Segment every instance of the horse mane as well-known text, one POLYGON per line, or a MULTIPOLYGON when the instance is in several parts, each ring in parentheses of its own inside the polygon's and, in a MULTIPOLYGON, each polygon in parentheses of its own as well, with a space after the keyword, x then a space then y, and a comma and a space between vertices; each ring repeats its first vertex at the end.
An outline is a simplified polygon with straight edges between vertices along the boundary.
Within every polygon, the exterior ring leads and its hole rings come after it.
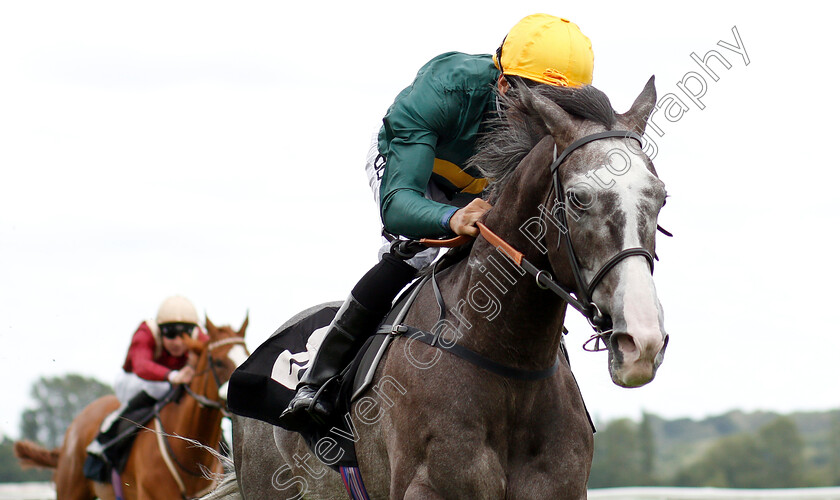
POLYGON ((476 153, 468 160, 467 167, 477 168, 490 182, 486 192, 486 198, 492 202, 498 196, 510 175, 524 158, 549 132, 537 111, 525 103, 531 101, 522 98, 523 93, 529 92, 546 98, 554 102, 567 112, 577 117, 603 124, 609 131, 617 121, 616 114, 608 98, 603 92, 589 85, 578 87, 560 87, 545 85, 526 86, 519 85, 511 88, 505 95, 498 95, 499 109, 495 116, 488 118, 488 130, 479 140, 476 153))

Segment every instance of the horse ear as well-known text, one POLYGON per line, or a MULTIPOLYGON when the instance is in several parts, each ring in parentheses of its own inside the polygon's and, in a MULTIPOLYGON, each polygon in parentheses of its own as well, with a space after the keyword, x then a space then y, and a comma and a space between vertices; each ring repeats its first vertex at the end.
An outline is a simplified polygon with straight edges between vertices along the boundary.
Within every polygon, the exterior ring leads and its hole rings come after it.
POLYGON ((196 353, 196 354, 200 354, 206 347, 206 343, 201 341, 202 340, 192 338, 184 335, 183 339, 185 344, 189 350, 196 353))
POLYGON ((217 331, 217 327, 213 324, 205 312, 205 323, 208 330, 208 334, 211 331, 217 331))
POLYGON ((246 317, 238 333, 238 336, 243 337, 245 336, 245 332, 249 322, 249 311, 246 311, 246 317))
POLYGON ((644 133, 647 121, 655 106, 657 98, 654 80, 656 76, 651 76, 644 88, 631 107, 628 111, 620 116, 632 129, 640 134, 644 133))
POLYGON ((532 91, 523 85, 521 88, 521 97, 524 104, 528 107, 537 111, 551 134, 554 138, 563 143, 571 142, 573 138, 572 133, 574 129, 574 120, 572 116, 555 103, 548 99, 532 91))

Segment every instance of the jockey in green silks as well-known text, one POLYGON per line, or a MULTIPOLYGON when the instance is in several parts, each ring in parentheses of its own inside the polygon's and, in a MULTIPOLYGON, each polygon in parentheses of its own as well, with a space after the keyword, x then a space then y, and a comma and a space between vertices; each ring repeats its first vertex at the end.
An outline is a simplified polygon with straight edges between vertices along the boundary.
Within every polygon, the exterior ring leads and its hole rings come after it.
MULTIPOLYGON (((497 110, 497 94, 505 94, 510 86, 522 83, 532 85, 577 86, 591 84, 594 60, 590 40, 571 21, 545 14, 534 14, 524 18, 511 29, 494 55, 470 55, 452 51, 435 57, 420 69, 413 83, 398 95, 383 119, 383 125, 373 142, 366 168, 385 232, 411 238, 433 238, 459 235, 478 236, 477 222, 492 206, 479 197, 488 183, 478 172, 462 167, 475 150, 478 139, 497 110)), ((416 276, 416 271, 435 260, 437 249, 430 249, 405 260, 390 252, 390 243, 380 249, 380 261, 358 282, 330 325, 322 343, 297 387, 297 393, 280 417, 286 428, 296 428, 311 417, 322 420, 333 410, 326 398, 316 398, 320 388, 339 373, 388 312, 397 293, 416 276)))

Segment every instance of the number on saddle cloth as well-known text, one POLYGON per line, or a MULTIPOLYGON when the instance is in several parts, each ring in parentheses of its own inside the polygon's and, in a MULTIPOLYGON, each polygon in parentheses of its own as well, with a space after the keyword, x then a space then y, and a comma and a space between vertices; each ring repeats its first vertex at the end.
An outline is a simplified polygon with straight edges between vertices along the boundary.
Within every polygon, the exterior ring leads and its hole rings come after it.
POLYGON ((324 329, 330 323, 340 307, 341 303, 327 303, 312 308, 299 314, 282 326, 250 355, 247 360, 234 371, 229 382, 228 397, 228 408, 236 414, 264 421, 273 425, 279 425, 278 417, 294 395, 297 385, 309 364, 319 341, 318 335, 310 336, 316 331, 324 329))
MULTIPOLYGON (((297 315, 282 326, 250 355, 248 359, 235 370, 229 382, 228 407, 235 414, 263 421, 273 425, 282 427, 278 418, 295 394, 296 387, 309 365, 329 325, 341 306, 341 302, 332 302, 313 307, 297 315)), ((308 427, 300 429, 288 429, 300 433, 312 449, 319 439, 330 434, 330 430, 337 427, 344 429, 342 405, 337 405, 338 420, 318 425, 314 420, 307 423, 308 427)), ((355 454, 352 446, 342 453, 342 460, 331 464, 336 471, 338 467, 356 465, 355 454)), ((330 390, 320 396, 339 399, 339 390, 330 390)), ((319 456, 325 463, 334 462, 319 456)))
MULTIPOLYGON (((233 413, 282 427, 278 418, 294 395, 298 383, 305 373, 326 330, 341 305, 340 301, 318 305, 300 313, 278 329, 275 333, 254 351, 245 362, 236 369, 229 382, 228 407, 233 413)), ((340 376, 320 397, 330 397, 335 403, 336 410, 330 421, 319 423, 311 420, 305 428, 288 430, 299 432, 312 450, 322 461, 337 471, 342 467, 357 467, 353 438, 355 433, 345 417, 349 409, 357 369, 375 336, 370 336, 350 365, 342 371, 340 376), (328 447, 329 457, 318 456, 319 448, 314 445, 325 436, 336 442, 336 448, 328 447)))

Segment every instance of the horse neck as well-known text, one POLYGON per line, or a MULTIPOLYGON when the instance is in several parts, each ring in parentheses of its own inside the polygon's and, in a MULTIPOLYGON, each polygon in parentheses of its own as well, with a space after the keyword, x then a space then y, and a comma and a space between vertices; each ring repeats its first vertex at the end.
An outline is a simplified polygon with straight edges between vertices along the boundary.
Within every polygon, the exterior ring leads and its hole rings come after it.
MULTIPOLYGON (((467 261, 461 264, 461 271, 454 280, 456 291, 450 295, 461 306, 453 312, 460 321, 458 332, 464 334, 459 342, 484 354, 492 359, 509 363, 522 368, 535 369, 545 368, 553 363, 559 351, 566 304, 552 293, 537 287, 534 278, 516 266, 483 238, 477 238, 467 261)), ((485 222, 489 228, 520 251, 538 268, 550 270, 549 259, 527 240, 520 226, 531 217, 539 215, 539 204, 544 198, 550 185, 548 169, 553 141, 545 139, 522 162, 531 162, 531 168, 518 168, 495 203, 485 222)))
MULTIPOLYGON (((161 413, 161 418, 165 431, 169 434, 173 434, 197 441, 215 449, 221 437, 221 426, 222 412, 218 409, 202 407, 196 399, 188 394, 184 394, 177 405, 168 405, 161 413)), ((204 351, 201 356, 196 367, 196 375, 189 385, 190 391, 212 399, 210 391, 216 386, 209 365, 208 352, 204 351)), ((170 439, 173 452, 183 461, 188 459, 192 462, 208 465, 213 459, 210 453, 182 439, 170 439)))

